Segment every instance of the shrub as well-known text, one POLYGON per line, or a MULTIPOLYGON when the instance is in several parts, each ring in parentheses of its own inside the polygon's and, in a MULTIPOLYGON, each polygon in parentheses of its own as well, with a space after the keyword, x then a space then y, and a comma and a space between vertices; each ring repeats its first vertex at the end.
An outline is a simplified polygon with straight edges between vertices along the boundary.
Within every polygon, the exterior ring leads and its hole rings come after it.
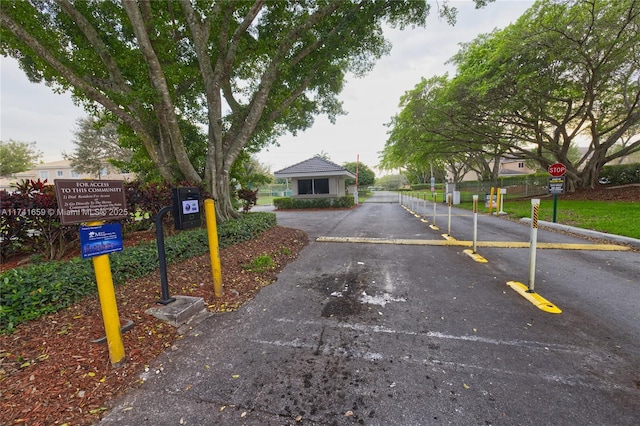
MULTIPOLYGON (((0 284, 2 288, 0 295, 0 333, 10 333, 21 323, 66 308, 86 296, 96 293, 96 283, 92 263, 89 259, 76 258, 69 261, 50 261, 10 270, 0 273, 0 284)), ((158 268, 157 242, 149 242, 139 245, 125 248, 122 252, 110 254, 110 261, 113 280, 115 285, 121 285, 132 279, 151 273, 158 268)), ((225 247, 246 240, 254 238, 264 231, 276 226, 276 218, 274 213, 261 212, 244 214, 240 219, 228 221, 218 225, 219 247, 225 247)), ((183 231, 165 239, 165 251, 168 264, 206 253, 209 249, 206 229, 196 229, 189 231, 183 231)))
MULTIPOLYGON (((162 208, 172 205, 172 186, 165 182, 144 182, 136 180, 131 182, 125 182, 124 186, 126 199, 127 208, 129 212, 129 216, 124 223, 126 230, 131 230, 148 229, 153 225, 155 216, 162 208)), ((174 186, 193 187, 198 187, 200 191, 201 200, 212 197, 205 189, 203 185, 197 185, 187 181, 178 183, 174 186)), ((173 227, 173 219, 171 214, 167 214, 163 219, 163 222, 167 228, 173 227)), ((199 210, 203 211, 203 207, 199 210)))
POLYGON ((604 166, 604 167, 599 177, 601 178, 605 177, 608 178, 611 184, 620 185, 636 183, 640 183, 640 163, 633 163, 635 164, 611 165, 604 166))
POLYGON ((243 212, 247 213, 251 208, 257 204, 258 190, 254 190, 243 188, 237 191, 237 197, 241 200, 243 208, 243 212))
POLYGON ((354 206, 354 196, 348 196, 333 198, 274 198, 273 203, 276 208, 281 209, 314 209, 337 208, 350 208, 354 206))
MULTIPOLYGON (((61 225, 54 185, 47 185, 47 180, 25 180, 17 184, 14 192, 0 191, 0 260, 20 255, 39 254, 46 260, 61 259, 69 248, 79 240, 78 225, 61 225)), ((164 207, 172 205, 171 185, 165 183, 133 181, 124 183, 126 203, 130 215, 122 221, 124 232, 148 229, 153 225, 155 215, 164 207)), ((173 228, 173 220, 170 213, 162 219, 167 229, 173 228)), ((200 185, 201 199, 210 198, 210 194, 200 185)), ((187 182, 178 182, 177 186, 198 186, 187 182)))
POLYGON ((412 184, 411 186, 411 190, 414 191, 429 191, 431 187, 429 183, 421 183, 417 184, 412 184))
POLYGON ((40 254, 47 260, 61 259, 72 244, 76 243, 79 238, 77 225, 64 226, 60 223, 54 186, 47 184, 47 180, 24 180, 17 184, 14 192, 10 193, 4 190, 0 192, 1 213, 0 218, 0 258, 6 259, 11 256, 22 254, 40 254))

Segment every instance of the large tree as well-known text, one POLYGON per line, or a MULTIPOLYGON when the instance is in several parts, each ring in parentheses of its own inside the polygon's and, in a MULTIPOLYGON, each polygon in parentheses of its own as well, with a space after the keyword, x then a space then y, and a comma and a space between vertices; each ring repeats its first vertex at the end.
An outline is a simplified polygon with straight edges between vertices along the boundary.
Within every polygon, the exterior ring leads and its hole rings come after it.
POLYGON ((516 22, 503 30, 481 35, 463 47, 451 61, 458 66, 455 78, 435 77, 423 81, 401 99, 402 111, 392 120, 390 136, 383 152, 383 164, 397 167, 402 164, 415 164, 441 158, 456 164, 463 163, 495 182, 501 155, 535 161, 544 171, 553 162, 560 161, 568 167, 568 186, 594 186, 604 164, 640 151, 640 138, 637 133, 640 119, 640 3, 636 0, 539 0, 516 22), (575 145, 588 144, 586 153, 576 158, 575 145))
MULTIPOLYGON (((3 54, 16 57, 31 81, 43 81, 61 91, 70 90, 78 101, 121 122, 144 150, 162 177, 171 183, 183 179, 196 183, 205 182, 214 196, 219 217, 225 219, 236 215, 229 198, 230 188, 229 171, 242 149, 252 144, 254 148, 273 142, 278 135, 310 127, 316 114, 327 114, 331 120, 343 112, 337 96, 342 89, 345 74, 363 75, 390 47, 383 37, 383 23, 393 26, 424 25, 430 6, 423 0, 331 0, 279 1, 254 0, 204 1, 185 0, 163 1, 117 1, 30 0, 0 3, 0 41, 3 54), (186 138, 184 132, 190 129, 202 129, 199 137, 186 138)), ((449 8, 441 7, 440 11, 454 17, 449 8)), ((487 1, 475 0, 480 5, 487 1)))
POLYGON ((539 0, 514 24, 490 36, 476 39, 456 56, 459 74, 456 78, 463 83, 466 93, 465 99, 478 106, 473 114, 465 117, 484 127, 490 123, 502 129, 503 135, 500 141, 506 149, 519 156, 535 160, 544 168, 557 160, 567 165, 570 185, 593 187, 605 163, 640 150, 640 138, 631 136, 637 131, 640 118, 640 3, 636 0, 619 0, 614 2, 606 0, 539 0), (587 152, 575 162, 571 157, 572 147, 580 142, 588 144, 587 152), (633 142, 621 144, 624 139, 633 142))
POLYGON ((38 149, 37 151, 35 142, 30 143, 11 140, 7 141, 0 141, 0 176, 10 176, 10 175, 28 170, 34 166, 37 161, 41 158, 42 154, 38 149))
POLYGON ((502 131, 488 123, 480 125, 473 117, 469 117, 470 111, 477 111, 477 104, 469 105, 464 94, 465 84, 458 84, 444 75, 421 80, 414 88, 403 95, 400 103, 401 111, 393 117, 390 126, 389 137, 381 154, 381 164, 387 169, 398 167, 405 167, 409 170, 423 170, 422 176, 430 179, 431 171, 434 166, 437 170, 446 169, 457 183, 468 172, 473 170, 488 180, 497 181, 500 157, 505 151, 498 142, 502 131))

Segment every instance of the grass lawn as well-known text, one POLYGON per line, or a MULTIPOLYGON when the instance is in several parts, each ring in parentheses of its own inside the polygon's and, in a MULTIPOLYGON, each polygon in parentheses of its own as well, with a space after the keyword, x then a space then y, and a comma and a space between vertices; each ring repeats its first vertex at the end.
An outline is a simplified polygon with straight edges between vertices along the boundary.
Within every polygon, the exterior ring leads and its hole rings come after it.
POLYGON ((257 205, 262 206, 268 206, 273 204, 273 199, 277 197, 270 196, 266 196, 260 195, 257 199, 257 205))
MULTIPOLYGON (((559 198, 557 203, 556 222, 561 224, 634 238, 640 239, 640 203, 634 202, 590 201, 564 200, 559 198)), ((506 199, 503 210, 512 218, 517 219, 525 217, 531 217, 531 200, 523 200, 513 201, 506 199)), ((549 198, 541 198, 538 220, 552 222, 553 214, 553 200, 549 198)), ((459 207, 472 210, 472 203, 462 203, 459 207)), ((479 213, 488 213, 488 209, 480 202, 479 213)))

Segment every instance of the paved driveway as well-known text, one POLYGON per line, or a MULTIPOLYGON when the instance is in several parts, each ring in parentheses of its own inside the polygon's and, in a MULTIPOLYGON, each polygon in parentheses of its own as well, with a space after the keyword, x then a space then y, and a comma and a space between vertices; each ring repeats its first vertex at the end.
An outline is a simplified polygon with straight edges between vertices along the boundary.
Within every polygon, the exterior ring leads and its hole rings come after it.
MULTIPOLYGON (((539 250, 536 290, 564 310, 558 316, 537 309, 505 284, 510 280, 527 281, 529 252, 525 249, 489 248, 480 251, 489 263, 475 263, 458 246, 317 242, 317 236, 441 240, 442 236, 400 206, 395 195, 381 193, 359 207, 346 211, 277 212, 280 225, 305 229, 313 240, 296 261, 285 268, 277 281, 236 312, 211 317, 177 344, 177 349, 160 357, 139 389, 130 391, 100 424, 109 425, 270 425, 299 424, 338 425, 356 424, 377 425, 636 425, 640 416, 640 255, 636 252, 539 250)), ((478 239, 528 241, 528 226, 483 215, 478 239)), ((451 234, 459 239, 470 239, 469 212, 457 211, 451 234)), ((585 242, 562 235, 540 230, 539 241, 585 242)))

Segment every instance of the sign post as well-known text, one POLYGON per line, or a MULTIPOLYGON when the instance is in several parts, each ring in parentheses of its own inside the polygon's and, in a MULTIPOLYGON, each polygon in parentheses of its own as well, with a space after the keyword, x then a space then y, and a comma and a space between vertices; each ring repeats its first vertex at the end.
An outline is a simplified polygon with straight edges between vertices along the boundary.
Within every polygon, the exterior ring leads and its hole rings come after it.
POLYGON ((548 179, 548 192, 553 195, 553 215, 552 219, 553 223, 556 223, 557 211, 557 195, 565 193, 565 180, 566 166, 561 163, 554 163, 548 167, 548 172, 552 177, 548 179))
POLYGON ((104 225, 103 220, 119 219, 127 216, 126 200, 123 181, 103 180, 68 179, 55 179, 54 183, 61 222, 64 225, 88 222, 86 227, 82 227, 80 232, 83 258, 92 257, 111 364, 116 367, 125 361, 125 353, 121 333, 121 329, 108 253, 122 250, 122 238, 119 225, 104 225))

